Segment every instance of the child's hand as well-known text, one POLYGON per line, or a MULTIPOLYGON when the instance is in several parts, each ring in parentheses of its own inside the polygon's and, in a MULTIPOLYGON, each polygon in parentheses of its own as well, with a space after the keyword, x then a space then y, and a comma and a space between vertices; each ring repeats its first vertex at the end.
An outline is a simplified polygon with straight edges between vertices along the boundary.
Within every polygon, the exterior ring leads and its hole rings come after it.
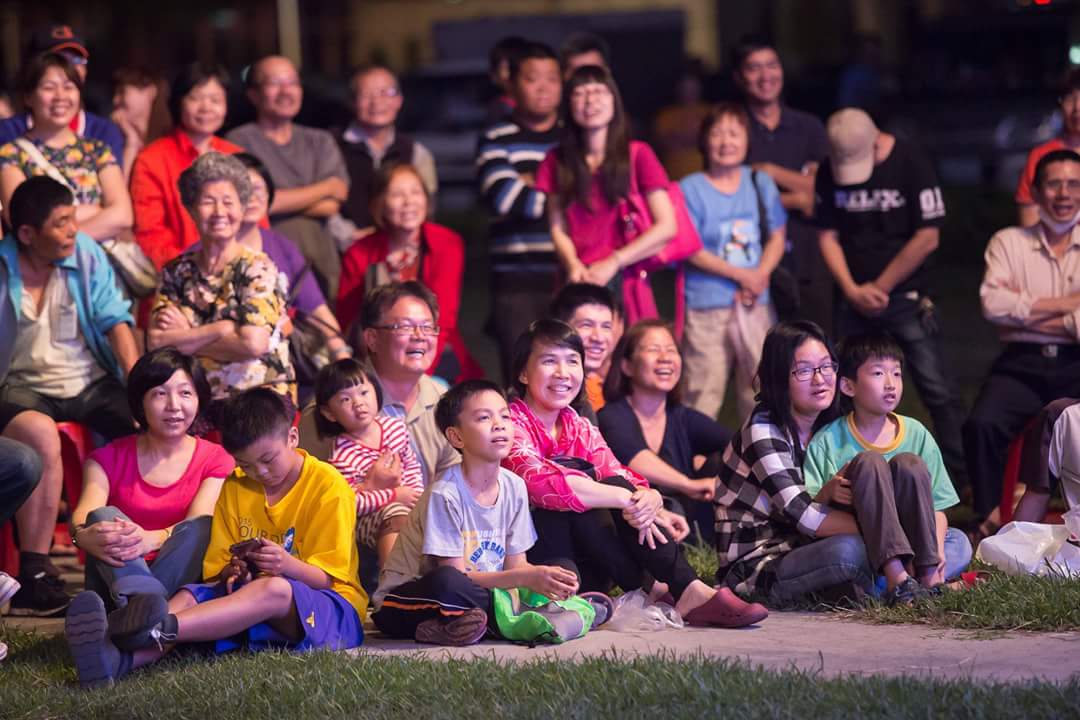
POLYGON ((567 569, 559 566, 535 565, 530 567, 524 585, 531 590, 554 600, 564 600, 575 594, 578 588, 577 574, 567 569))
POLYGON ((389 451, 382 453, 368 471, 364 479, 366 485, 372 490, 397 488, 401 484, 402 470, 402 464, 400 456, 396 453, 389 451))
POLYGON ((224 567, 219 575, 219 580, 225 583, 226 593, 230 594, 238 585, 242 585, 251 580, 251 574, 246 562, 235 556, 232 556, 228 564, 224 567))
POLYGON ((267 539, 261 538, 261 547, 248 553, 246 559, 255 565, 259 572, 267 575, 278 576, 287 574, 287 569, 293 558, 282 546, 267 539))
POLYGON ((411 509, 415 506, 422 492, 421 490, 409 485, 402 484, 394 489, 394 502, 402 504, 411 509))

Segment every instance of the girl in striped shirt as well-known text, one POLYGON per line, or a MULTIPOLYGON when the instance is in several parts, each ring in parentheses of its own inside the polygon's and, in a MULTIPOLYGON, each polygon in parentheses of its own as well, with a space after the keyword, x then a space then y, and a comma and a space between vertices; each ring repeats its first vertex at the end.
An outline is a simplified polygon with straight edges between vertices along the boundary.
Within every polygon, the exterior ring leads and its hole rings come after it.
POLYGON ((353 488, 357 496, 358 540, 362 546, 375 549, 380 567, 384 564, 410 512, 423 491, 421 468, 411 444, 407 429, 402 420, 378 415, 382 405, 381 391, 374 372, 367 364, 348 357, 321 368, 315 383, 315 394, 318 411, 315 418, 318 431, 322 437, 334 437, 334 443, 329 462, 337 468, 353 488))

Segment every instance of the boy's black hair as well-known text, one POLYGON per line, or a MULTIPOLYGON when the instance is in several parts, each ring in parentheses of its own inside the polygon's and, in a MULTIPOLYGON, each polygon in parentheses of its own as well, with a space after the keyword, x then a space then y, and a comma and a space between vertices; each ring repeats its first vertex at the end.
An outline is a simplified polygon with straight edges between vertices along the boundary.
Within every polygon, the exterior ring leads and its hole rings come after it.
MULTIPOLYGON (((510 378, 511 388, 516 397, 525 398, 527 389, 525 383, 521 382, 520 377, 527 365, 535 346, 539 344, 574 350, 579 356, 582 367, 584 369, 584 346, 581 337, 572 327, 562 320, 548 318, 535 321, 516 340, 513 347, 510 378)), ((579 398, 584 390, 584 381, 578 394, 579 398)), ((576 404, 577 397, 572 404, 576 404)))
POLYGON ((30 226, 36 231, 40 231, 54 210, 58 207, 75 205, 74 197, 70 189, 61 183, 43 175, 28 178, 16 187, 9 202, 9 213, 12 227, 16 233, 21 226, 30 226))
POLYGON ((262 438, 274 435, 282 436, 287 434, 293 423, 295 416, 295 408, 288 398, 267 388, 255 388, 246 391, 227 401, 224 408, 221 432, 223 445, 230 454, 234 454, 247 448, 262 438))
POLYGON ((464 381, 453 386, 442 395, 434 411, 435 421, 438 428, 444 435, 448 428, 457 426, 464 405, 470 397, 480 393, 490 391, 498 394, 506 401, 505 392, 494 382, 484 379, 473 379, 464 381))
POLYGON ((761 50, 773 50, 779 57, 779 54, 774 43, 767 39, 761 36, 749 35, 744 35, 732 49, 730 57, 731 69, 734 72, 739 72, 748 57, 752 54, 761 50))
POLYGON ((569 283, 562 288, 552 301, 549 310, 549 315, 554 318, 568 323, 578 308, 584 305, 598 305, 609 308, 615 316, 616 312, 616 304, 613 293, 606 287, 588 283, 569 283))
POLYGON ((345 429, 340 423, 327 419, 321 411, 337 393, 345 389, 361 384, 364 379, 374 388, 377 407, 376 411, 381 410, 383 402, 382 392, 374 370, 366 361, 360 361, 353 358, 345 358, 328 364, 319 370, 314 383, 314 394, 317 407, 314 413, 316 428, 321 439, 344 434, 345 429))
POLYGON ((1042 185, 1045 180, 1046 170, 1049 165, 1058 162, 1075 162, 1080 163, 1080 154, 1072 150, 1062 148, 1048 152, 1037 162, 1034 173, 1033 186, 1041 189, 1042 185))
POLYGON ((598 52, 604 60, 605 64, 610 66, 611 51, 608 42, 596 34, 588 32, 578 32, 567 38, 560 47, 559 54, 560 66, 565 68, 570 58, 592 51, 598 52))
POLYGON ((511 56, 509 66, 509 79, 512 84, 516 80, 526 60, 541 59, 553 60, 557 63, 560 61, 557 54, 549 45, 538 42, 529 42, 516 54, 511 56))
POLYGON ((208 410, 211 400, 211 391, 200 363, 193 357, 185 354, 171 346, 152 350, 141 357, 132 368, 128 376, 127 385, 127 396, 129 408, 133 417, 138 422, 140 433, 149 430, 144 407, 145 396, 151 390, 164 384, 178 371, 183 371, 190 377, 198 399, 200 416, 208 410))
POLYGON ((489 71, 494 72, 502 61, 506 60, 512 69, 515 62, 527 47, 533 44, 523 37, 515 35, 501 37, 491 48, 488 55, 488 63, 489 71))
POLYGON ((852 335, 840 342, 837 351, 839 368, 838 372, 839 376, 852 380, 856 379, 859 368, 868 361, 874 359, 889 359, 894 360, 903 365, 904 357, 902 348, 892 337, 885 333, 872 332, 852 335))

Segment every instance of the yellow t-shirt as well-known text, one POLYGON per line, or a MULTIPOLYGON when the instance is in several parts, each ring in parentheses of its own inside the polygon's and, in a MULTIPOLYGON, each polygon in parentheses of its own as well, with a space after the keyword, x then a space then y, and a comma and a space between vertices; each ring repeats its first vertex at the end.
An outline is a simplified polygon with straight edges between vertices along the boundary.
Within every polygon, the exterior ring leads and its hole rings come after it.
POLYGON ((359 583, 359 557, 355 540, 356 494, 336 469, 298 449, 304 459, 299 478, 286 495, 272 507, 268 505, 263 485, 247 476, 238 468, 226 479, 215 507, 210 542, 203 562, 203 577, 209 581, 214 580, 229 561, 231 545, 257 537, 267 538, 285 547, 293 556, 325 571, 331 578, 331 587, 356 609, 361 620, 365 615, 369 599, 359 583))

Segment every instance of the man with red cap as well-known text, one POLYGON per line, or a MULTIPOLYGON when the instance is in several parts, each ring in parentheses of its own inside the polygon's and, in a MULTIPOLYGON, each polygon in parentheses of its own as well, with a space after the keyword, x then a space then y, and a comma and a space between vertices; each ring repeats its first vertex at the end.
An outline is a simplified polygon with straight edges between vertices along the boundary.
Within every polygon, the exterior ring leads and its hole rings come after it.
MULTIPOLYGON (((51 25, 32 32, 26 59, 49 53, 62 55, 74 66, 81 82, 85 83, 88 68, 89 54, 82 39, 68 25, 51 25)), ((82 110, 72 119, 71 130, 78 136, 96 139, 106 143, 118 159, 123 157, 124 140, 121 131, 110 119, 82 110)), ((10 118, 0 121, 0 145, 12 142, 25 134, 31 121, 29 113, 17 113, 10 118)))
POLYGON ((915 143, 879 130, 865 111, 847 107, 830 116, 826 127, 830 148, 829 162, 822 164, 816 176, 814 213, 822 256, 839 290, 835 312, 835 333, 840 338, 861 332, 887 332, 901 347, 921 399, 931 413, 936 437, 951 479, 960 487, 967 479, 960 430, 964 418, 954 384, 946 372, 940 341, 936 309, 929 292, 929 262, 939 243, 940 228, 944 224, 945 206, 934 166, 915 143))

